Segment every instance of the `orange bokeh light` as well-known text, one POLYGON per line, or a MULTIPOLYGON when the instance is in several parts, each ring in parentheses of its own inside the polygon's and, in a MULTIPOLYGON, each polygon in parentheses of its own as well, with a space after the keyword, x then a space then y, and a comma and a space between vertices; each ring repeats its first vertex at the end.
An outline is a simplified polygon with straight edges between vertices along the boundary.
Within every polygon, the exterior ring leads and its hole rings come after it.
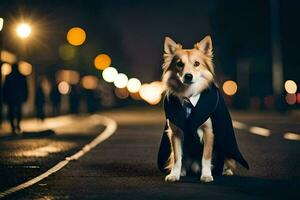
POLYGON ((106 54, 101 54, 97 56, 96 57, 94 60, 94 64, 97 69, 102 70, 103 70, 111 65, 111 58, 106 54))
POLYGON ((85 89, 92 90, 96 89, 98 84, 98 80, 97 77, 90 75, 86 75, 88 76, 84 76, 81 81, 82 85, 85 89))
POLYGON ((227 80, 229 81, 225 81, 223 85, 223 90, 226 95, 232 96, 232 95, 236 94, 238 87, 236 82, 231 80, 227 80))
POLYGON ((78 46, 82 45, 85 41, 86 39, 86 35, 85 31, 81 28, 77 27, 74 27, 70 29, 67 34, 67 40, 71 45, 78 46))

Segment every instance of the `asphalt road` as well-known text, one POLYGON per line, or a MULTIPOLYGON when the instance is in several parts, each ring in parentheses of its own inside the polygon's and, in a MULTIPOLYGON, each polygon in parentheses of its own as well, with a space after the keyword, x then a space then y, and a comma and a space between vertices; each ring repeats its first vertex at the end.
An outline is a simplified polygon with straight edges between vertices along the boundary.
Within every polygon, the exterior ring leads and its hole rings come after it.
MULTIPOLYGON (((290 199, 294 198, 299 199, 300 177, 300 142, 294 134, 294 140, 284 138, 286 133, 300 134, 300 122, 297 116, 282 115, 271 113, 262 113, 258 114, 250 113, 232 112, 235 123, 237 139, 241 150, 251 166, 250 172, 239 167, 234 177, 215 177, 215 181, 211 183, 201 183, 198 177, 185 177, 176 183, 164 183, 164 177, 156 167, 156 157, 161 136, 164 125, 164 115, 160 109, 153 107, 148 109, 128 109, 106 112, 101 114, 116 120, 118 124, 118 129, 112 136, 89 152, 78 160, 69 164, 65 167, 47 178, 32 186, 8 196, 7 199, 205 199, 290 199)), ((1 151, 0 160, 1 178, 0 185, 1 191, 38 175, 58 162, 66 156, 75 152, 99 133, 104 128, 93 124, 82 129, 83 120, 89 116, 78 118, 72 123, 55 130, 56 135, 39 138, 26 138, 0 137, 0 145, 1 151), (47 155, 38 156, 16 153, 30 147, 33 153, 40 152, 39 148, 50 145, 60 149, 53 152, 49 151, 47 155)))

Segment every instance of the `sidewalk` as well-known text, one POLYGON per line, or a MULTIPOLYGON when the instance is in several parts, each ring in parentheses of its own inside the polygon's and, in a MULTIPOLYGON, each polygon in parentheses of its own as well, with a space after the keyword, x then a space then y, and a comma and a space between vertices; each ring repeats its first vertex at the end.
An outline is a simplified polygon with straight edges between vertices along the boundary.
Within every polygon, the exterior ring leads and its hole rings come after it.
MULTIPOLYGON (((74 115, 62 115, 64 116, 51 117, 47 118, 43 121, 39 120, 35 118, 25 119, 21 121, 21 130, 25 133, 37 133, 62 127, 62 126, 66 126, 74 122, 74 119, 77 117, 74 115)), ((4 121, 1 128, 0 129, 0 138, 2 137, 11 135, 11 129, 10 125, 8 121, 4 121)))

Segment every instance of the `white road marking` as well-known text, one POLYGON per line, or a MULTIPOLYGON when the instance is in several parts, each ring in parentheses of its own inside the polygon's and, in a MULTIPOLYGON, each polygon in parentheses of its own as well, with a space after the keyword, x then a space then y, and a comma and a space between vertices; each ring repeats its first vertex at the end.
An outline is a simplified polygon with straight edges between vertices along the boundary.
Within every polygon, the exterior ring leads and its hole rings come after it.
POLYGON ((288 132, 286 133, 285 133, 283 137, 288 140, 293 140, 300 141, 300 134, 288 132))
POLYGON ((78 159, 102 142, 109 138, 116 130, 117 128, 117 122, 107 117, 102 116, 98 115, 94 115, 90 117, 90 118, 96 122, 96 120, 99 124, 99 121, 103 123, 106 127, 104 131, 98 135, 95 139, 88 144, 86 145, 78 152, 69 157, 67 157, 63 160, 58 163, 47 171, 36 177, 32 179, 21 184, 6 190, 2 192, 0 192, 0 198, 4 198, 8 195, 26 188, 31 186, 48 177, 54 173, 58 171, 64 167, 70 162, 78 159))
POLYGON ((240 122, 233 120, 232 123, 233 123, 233 127, 237 129, 246 129, 249 127, 247 125, 241 122, 240 122))
POLYGON ((270 136, 271 134, 270 130, 268 129, 255 126, 253 126, 249 128, 249 131, 254 134, 266 137, 270 136))
MULTIPOLYGON (((267 137, 271 135, 271 130, 269 129, 264 128, 256 126, 249 126, 241 122, 233 120, 232 123, 233 123, 233 127, 237 129, 249 131, 251 133, 261 136, 267 137)), ((287 132, 285 134, 284 132, 283 138, 289 140, 300 141, 300 134, 297 133, 287 132)))
POLYGON ((262 136, 267 137, 271 135, 271 131, 268 129, 260 127, 254 126, 249 126, 241 122, 240 122, 233 120, 232 123, 233 121, 233 126, 234 128, 248 131, 251 133, 262 136))

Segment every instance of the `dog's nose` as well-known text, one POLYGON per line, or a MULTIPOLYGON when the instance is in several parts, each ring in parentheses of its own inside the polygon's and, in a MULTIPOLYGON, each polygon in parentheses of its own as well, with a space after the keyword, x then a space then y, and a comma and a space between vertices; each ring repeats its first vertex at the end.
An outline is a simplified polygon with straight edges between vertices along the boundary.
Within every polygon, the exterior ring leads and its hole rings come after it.
POLYGON ((188 73, 189 74, 185 74, 184 77, 184 82, 187 83, 191 83, 193 78, 193 75, 188 73))

